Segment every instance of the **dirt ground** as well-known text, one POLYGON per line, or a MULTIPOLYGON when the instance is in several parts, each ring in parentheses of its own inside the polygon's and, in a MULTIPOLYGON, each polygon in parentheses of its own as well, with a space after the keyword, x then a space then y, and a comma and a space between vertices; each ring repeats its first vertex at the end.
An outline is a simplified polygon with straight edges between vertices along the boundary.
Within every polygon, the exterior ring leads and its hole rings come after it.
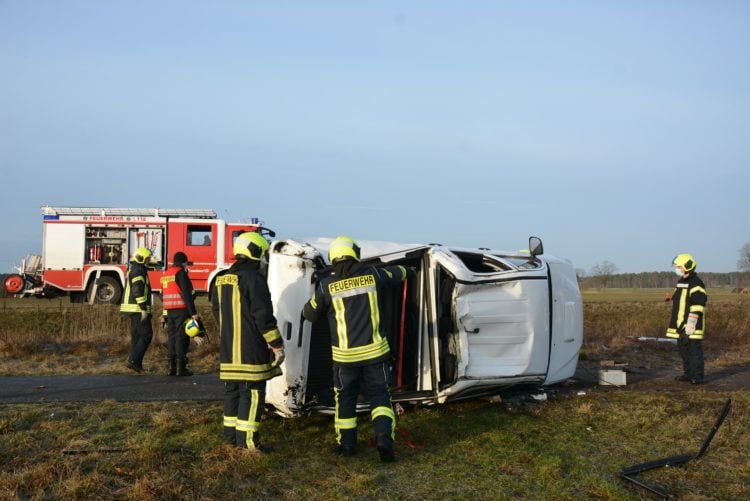
POLYGON ((713 349, 704 342, 705 382, 701 385, 693 385, 688 382, 675 381, 675 377, 682 374, 682 363, 676 344, 652 339, 640 340, 632 337, 623 347, 608 353, 589 357, 582 356, 574 378, 560 386, 569 389, 594 388, 598 391, 671 391, 693 390, 714 391, 737 391, 750 388, 750 364, 743 363, 728 365, 726 361, 730 358, 723 349, 713 349), (626 384, 622 386, 599 384, 599 369, 620 369, 626 372, 626 384), (607 365, 614 361, 615 366, 607 365))

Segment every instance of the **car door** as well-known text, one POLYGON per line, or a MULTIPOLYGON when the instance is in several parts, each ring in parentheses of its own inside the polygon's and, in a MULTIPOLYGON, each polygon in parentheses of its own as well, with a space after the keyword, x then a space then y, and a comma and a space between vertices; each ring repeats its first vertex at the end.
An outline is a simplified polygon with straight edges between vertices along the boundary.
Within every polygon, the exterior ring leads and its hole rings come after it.
MULTIPOLYGON (((545 374, 549 360, 550 322, 549 307, 549 281, 546 268, 541 266, 533 270, 518 270, 506 263, 497 267, 472 265, 475 260, 468 253, 451 256, 444 252, 435 258, 455 277, 456 284, 453 294, 454 320, 459 332, 460 350, 458 365, 458 376, 467 379, 488 379, 545 374)), ((486 263, 495 257, 484 255, 481 260, 486 263)))

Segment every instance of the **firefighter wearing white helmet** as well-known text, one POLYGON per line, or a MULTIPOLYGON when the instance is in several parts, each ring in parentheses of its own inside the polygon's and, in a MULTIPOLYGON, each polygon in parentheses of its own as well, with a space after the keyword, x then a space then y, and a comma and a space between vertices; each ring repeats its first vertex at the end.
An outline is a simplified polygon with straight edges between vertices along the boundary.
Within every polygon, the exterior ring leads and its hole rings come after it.
POLYGON ((151 291, 148 276, 148 270, 146 266, 152 255, 151 251, 145 247, 138 247, 132 256, 126 276, 126 283, 123 302, 120 308, 121 313, 130 317, 131 348, 126 367, 139 373, 143 371, 143 360, 145 353, 153 338, 153 331, 151 323, 151 291))
POLYGON ((696 262, 692 255, 684 253, 678 255, 673 259, 672 264, 675 273, 680 277, 676 285, 672 298, 673 307, 669 326, 667 330, 666 337, 678 339, 678 346, 683 364, 683 374, 675 378, 679 381, 688 381, 694 384, 702 384, 704 379, 704 360, 702 342, 704 337, 706 304, 708 299, 704 283, 698 276, 696 272, 696 262))
POLYGON ((381 461, 393 461, 395 457, 393 447, 396 416, 393 410, 388 388, 387 376, 390 351, 388 341, 381 331, 379 295, 385 287, 398 285, 414 274, 414 270, 403 266, 374 267, 360 262, 360 248, 352 238, 340 235, 329 245, 329 256, 333 269, 332 273, 319 282, 312 297, 305 305, 302 313, 307 320, 314 322, 327 314, 331 333, 334 387, 336 398, 335 424, 337 452, 345 456, 351 456, 356 452, 357 436, 356 406, 360 387, 370 403, 372 423, 377 447, 381 461))
POLYGON ((259 271, 261 262, 268 249, 268 241, 257 232, 246 232, 237 237, 233 246, 235 261, 231 267, 217 276, 212 293, 212 310, 220 326, 220 378, 225 385, 223 423, 224 436, 227 443, 245 449, 253 449, 263 452, 269 451, 270 447, 260 441, 259 429, 265 402, 265 391, 266 381, 281 374, 280 366, 284 359, 284 345, 274 316, 269 287, 259 271))

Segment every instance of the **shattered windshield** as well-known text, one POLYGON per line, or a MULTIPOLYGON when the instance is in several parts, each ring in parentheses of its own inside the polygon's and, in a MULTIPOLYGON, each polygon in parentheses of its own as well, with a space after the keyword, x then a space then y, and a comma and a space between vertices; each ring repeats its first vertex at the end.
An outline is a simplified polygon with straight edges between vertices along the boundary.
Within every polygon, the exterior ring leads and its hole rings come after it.
POLYGON ((501 258, 503 260, 510 263, 515 267, 522 270, 533 269, 537 269, 541 267, 541 262, 532 256, 531 255, 525 256, 508 256, 494 255, 493 257, 501 258))

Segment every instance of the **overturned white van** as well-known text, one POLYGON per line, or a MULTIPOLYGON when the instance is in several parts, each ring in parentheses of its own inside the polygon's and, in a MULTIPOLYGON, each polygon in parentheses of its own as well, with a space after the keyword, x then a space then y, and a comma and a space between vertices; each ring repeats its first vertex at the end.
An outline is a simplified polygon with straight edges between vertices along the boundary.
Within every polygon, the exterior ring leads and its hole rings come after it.
MULTIPOLYGON (((394 401, 434 403, 495 393, 507 387, 523 384, 542 386, 561 382, 574 375, 582 342, 582 303, 574 269, 570 263, 543 254, 541 240, 531 237, 528 251, 518 252, 455 248, 438 245, 413 245, 360 241, 363 262, 415 266, 418 274, 400 286, 390 289, 381 297, 381 333, 389 339, 392 354, 391 393, 394 401)), ((303 320, 301 311, 320 278, 331 270, 326 261, 329 239, 316 239, 304 243, 292 240, 273 242, 269 250, 268 279, 279 327, 284 338, 286 355, 282 376, 269 380, 266 399, 282 415, 291 416, 333 409, 334 403, 329 325, 325 317, 314 323, 303 320)))

